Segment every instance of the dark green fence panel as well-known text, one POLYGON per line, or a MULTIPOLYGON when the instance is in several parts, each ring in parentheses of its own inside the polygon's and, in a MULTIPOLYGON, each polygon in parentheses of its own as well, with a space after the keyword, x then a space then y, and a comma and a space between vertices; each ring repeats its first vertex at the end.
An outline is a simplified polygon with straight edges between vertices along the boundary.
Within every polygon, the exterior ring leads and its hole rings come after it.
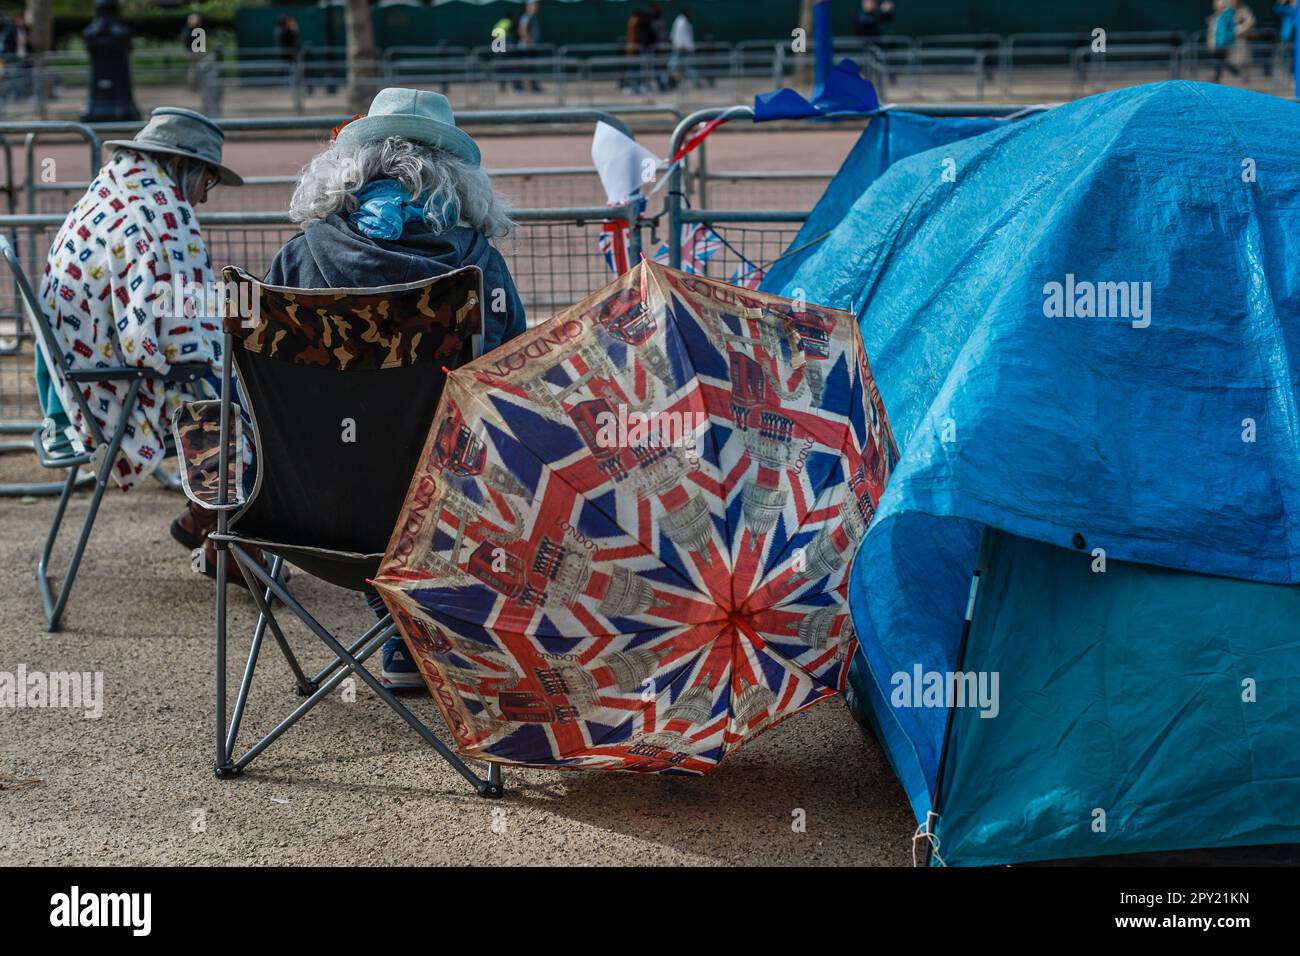
MULTIPOLYGON (((1112 32, 1143 30, 1181 30, 1189 33, 1204 27, 1209 0, 957 0, 897 0, 895 18, 886 32, 915 36, 984 32, 1001 34, 1075 31, 1086 34, 1098 26, 1112 32)), ((438 45, 472 47, 488 45, 492 26, 505 14, 522 12, 522 4, 502 1, 483 5, 457 1, 434 7, 380 6, 373 10, 377 47, 438 45)), ((663 3, 666 27, 683 7, 691 8, 698 41, 731 41, 789 38, 798 21, 801 0, 674 0, 663 3)), ((556 46, 597 43, 623 43, 628 16, 649 3, 608 0, 582 0, 573 4, 553 1, 542 3, 542 43, 556 46)), ((301 44, 317 46, 343 45, 342 8, 284 6, 239 9, 234 20, 240 50, 273 47, 275 23, 281 13, 290 13, 298 20, 301 44)), ((837 36, 852 35, 858 0, 833 0, 832 17, 837 36)), ((1277 26, 1271 2, 1259 0, 1251 4, 1261 27, 1277 26)))

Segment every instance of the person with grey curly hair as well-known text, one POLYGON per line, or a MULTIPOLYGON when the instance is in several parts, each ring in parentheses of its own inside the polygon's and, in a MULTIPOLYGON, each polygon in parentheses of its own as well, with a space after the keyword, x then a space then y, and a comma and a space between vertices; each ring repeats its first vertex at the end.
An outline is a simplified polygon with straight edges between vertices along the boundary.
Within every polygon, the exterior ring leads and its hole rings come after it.
MULTIPOLYGON (((487 352, 526 330, 525 311, 505 261, 490 240, 509 236, 515 225, 481 165, 480 150, 471 137, 455 126, 449 101, 438 93, 391 88, 378 93, 368 115, 342 125, 328 148, 308 163, 290 202, 290 215, 303 229, 279 250, 265 279, 268 284, 301 288, 362 288, 415 282, 471 265, 482 268, 485 294, 483 351, 487 352)), ((420 689, 424 684, 399 635, 384 643, 381 679, 391 689, 420 689)), ((387 613, 377 593, 367 592, 367 601, 378 618, 387 613)))
POLYGON ((511 234, 515 224, 481 164, 481 153, 472 138, 455 126, 449 101, 439 93, 391 88, 378 93, 368 114, 338 127, 334 140, 305 167, 290 203, 290 217, 303 228, 277 252, 265 280, 268 284, 301 288, 362 288, 418 281, 471 265, 482 268, 484 279, 484 352, 526 330, 525 311, 506 263, 491 241, 511 234))

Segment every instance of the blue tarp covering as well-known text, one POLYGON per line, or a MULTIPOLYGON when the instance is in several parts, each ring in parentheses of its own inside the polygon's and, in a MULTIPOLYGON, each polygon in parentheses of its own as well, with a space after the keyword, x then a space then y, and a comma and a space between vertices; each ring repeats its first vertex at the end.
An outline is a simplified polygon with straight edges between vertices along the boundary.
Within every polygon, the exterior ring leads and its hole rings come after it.
POLYGON ((756 95, 753 110, 755 123, 775 120, 821 116, 829 117, 839 114, 857 115, 870 113, 878 109, 880 105, 874 85, 862 77, 854 60, 845 58, 826 73, 816 86, 810 101, 793 89, 784 88, 756 95))
MULTIPOLYGON (((1300 167, 1293 158, 1300 139, 1300 107, 1278 98, 1206 84, 1174 81, 1101 94, 895 163, 845 211, 842 220, 774 291, 858 312, 873 370, 904 454, 855 561, 851 594, 865 661, 886 695, 890 675, 918 663, 937 670, 954 670, 969 582, 985 525, 1068 549, 1104 549, 1110 559, 1274 583, 1300 581, 1300 411, 1295 384, 1300 367, 1300 167)), ((883 706, 878 712, 887 749, 921 818, 934 790, 946 711, 883 706)))
POLYGON ((894 162, 917 153, 1006 125, 1003 120, 958 118, 937 119, 904 112, 890 111, 872 119, 791 245, 789 253, 769 267, 761 287, 765 291, 784 288, 803 262, 816 251, 816 242, 836 227, 868 186, 881 176, 894 162))

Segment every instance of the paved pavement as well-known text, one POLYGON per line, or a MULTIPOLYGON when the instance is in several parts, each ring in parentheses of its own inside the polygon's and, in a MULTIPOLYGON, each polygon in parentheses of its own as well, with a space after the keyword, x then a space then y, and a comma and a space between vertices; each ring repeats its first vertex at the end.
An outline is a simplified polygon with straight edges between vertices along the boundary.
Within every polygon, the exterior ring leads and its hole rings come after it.
MULTIPOLYGON (((188 553, 168 537, 167 524, 183 505, 180 497, 151 482, 131 494, 108 493, 61 632, 46 634, 32 572, 54 500, 0 499, 0 671, 102 671, 102 717, 87 720, 79 710, 0 708, 0 864, 618 864, 908 864, 913 825, 902 792, 877 745, 862 734, 837 697, 791 719, 733 755, 710 777, 692 780, 581 772, 506 771, 508 796, 501 802, 476 799, 443 761, 361 684, 350 703, 337 691, 261 756, 238 781, 214 779, 212 587, 189 569, 188 553), (798 810, 804 811, 806 832, 791 829, 798 810)), ((284 661, 270 646, 261 663, 245 723, 245 741, 268 729, 296 703, 284 661)), ((327 620, 360 632, 369 614, 357 596, 305 579, 298 583, 305 600, 327 620)), ((239 674, 254 616, 251 599, 234 599, 231 675, 239 674)), ((0 454, 0 482, 38 479, 40 471, 26 454, 0 454)), ((327 657, 304 627, 290 624, 289 639, 308 659, 322 665, 327 657)), ((433 704, 421 691, 411 705, 441 729, 433 704)), ((87 500, 80 495, 69 518, 78 521, 87 500)))

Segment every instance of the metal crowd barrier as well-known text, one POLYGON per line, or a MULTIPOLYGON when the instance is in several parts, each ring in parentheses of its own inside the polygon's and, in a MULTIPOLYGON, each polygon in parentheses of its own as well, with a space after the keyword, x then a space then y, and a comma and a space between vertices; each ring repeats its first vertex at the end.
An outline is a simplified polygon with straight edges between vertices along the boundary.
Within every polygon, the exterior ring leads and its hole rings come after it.
MULTIPOLYGON (((534 323, 602 288, 611 278, 599 245, 602 228, 615 221, 625 224, 634 252, 640 249, 641 226, 636 203, 607 207, 593 167, 522 167, 497 171, 499 176, 575 180, 590 178, 589 201, 515 208, 516 234, 498 243, 514 277, 530 321, 534 323)), ((102 141, 135 133, 141 123, 90 125, 61 122, 0 123, 0 146, 5 162, 3 190, 8 202, 0 218, 0 231, 9 236, 30 279, 39 285, 51 241, 66 218, 66 210, 85 189, 88 182, 43 182, 36 145, 54 135, 85 143, 92 173, 102 164, 102 141), (20 181, 14 176, 13 141, 21 136, 26 164, 20 181)), ((42 418, 33 383, 34 339, 13 284, 6 282, 0 294, 0 437, 0 451, 30 450, 30 441, 9 441, 8 435, 30 435, 42 418)), ((265 271, 277 251, 299 228, 287 218, 287 194, 276 210, 206 210, 199 215, 214 268, 233 263, 256 275, 265 271)), ((456 114, 458 123, 471 130, 489 128, 555 129, 558 124, 590 128, 602 120, 629 135, 633 134, 625 119, 598 108, 565 110, 469 111, 456 114)), ((337 117, 239 118, 219 121, 228 132, 324 131, 337 124, 337 117)), ((0 487, 0 494, 44 491, 43 485, 0 487)), ((253 181, 287 187, 296 177, 259 177, 253 181)))
MULTIPOLYGON (((689 153, 671 172, 664 207, 667 220, 669 263, 678 269, 684 266, 683 236, 687 226, 706 224, 718 242, 711 243, 706 261, 694 256, 686 264, 706 274, 725 280, 754 271, 763 271, 784 254, 810 212, 808 204, 798 208, 755 208, 727 209, 690 206, 686 183, 698 174, 698 166, 692 168, 692 158, 704 149, 703 143, 694 153, 689 153)), ((886 105, 885 111, 911 112, 933 117, 987 117, 1017 119, 1050 109, 1050 105, 960 104, 903 104, 886 105)), ((753 123, 754 113, 750 106, 698 110, 683 119, 672 135, 668 154, 674 155, 700 125, 725 116, 725 123, 753 123)), ((871 114, 838 116, 836 123, 869 121, 871 114)), ((834 173, 795 173, 804 176, 828 176, 834 173)))
MULTIPOLYGON (((664 116, 675 122, 683 115, 676 108, 653 106, 615 106, 548 110, 460 111, 457 119, 476 135, 507 135, 544 126, 547 133, 575 129, 587 133, 597 120, 603 120, 626 132, 631 118, 664 116)), ((500 191, 516 206, 530 207, 587 206, 604 202, 604 195, 592 165, 495 167, 488 170, 500 191)), ((61 175, 54 184, 27 177, 15 182, 13 156, 6 155, 4 174, 11 187, 5 191, 10 197, 10 211, 59 212, 86 187, 89 181, 61 175)), ((245 188, 215 192, 208 208, 224 211, 269 211, 285 208, 298 177, 296 169, 287 168, 279 175, 246 177, 245 188)), ((233 142, 239 136, 272 133, 301 138, 319 138, 340 120, 335 116, 285 116, 217 120, 233 142)), ((136 122, 120 122, 84 127, 77 123, 44 127, 88 136, 88 129, 104 140, 130 136, 143 124, 136 122)), ((33 123, 0 124, 0 129, 22 130, 42 125, 33 123)), ((12 153, 9 143, 0 133, 0 146, 12 153)), ((92 158, 91 169, 97 168, 98 156, 92 158)), ((29 155, 26 169, 34 169, 29 155)))
MULTIPOLYGON (((523 300, 530 325, 604 287, 612 279, 598 245, 602 226, 620 220, 629 230, 635 251, 641 246, 636 202, 614 207, 603 206, 515 210, 516 234, 498 243, 523 300)), ((202 216, 203 233, 215 270, 232 263, 255 275, 264 273, 278 249, 299 230, 284 212, 211 212, 202 216)), ((34 337, 26 326, 18 329, 10 346, 0 358, 0 434, 31 436, 42 416, 33 385, 34 337)), ((26 239, 17 248, 32 282, 39 282, 50 243, 66 217, 58 214, 0 214, 0 231, 26 239)), ((0 451, 31 450, 30 441, 0 441, 0 451)), ((17 299, 3 303, 8 316, 22 312, 17 299)), ((33 488, 25 486, 17 493, 32 493, 33 488)), ((15 490, 0 487, 0 495, 15 490)))
MULTIPOLYGON (((514 167, 488 170, 513 203, 530 207, 587 206, 603 201, 603 194, 592 166, 514 167)), ((0 132, 0 145, 7 151, 4 172, 10 212, 59 212, 87 186, 88 180, 60 175, 55 183, 42 182, 31 153, 33 141, 27 142, 27 175, 16 182, 11 146, 0 132)), ((629 128, 623 117, 604 109, 573 109, 563 111, 541 110, 517 111, 468 111, 458 114, 459 121, 481 136, 484 130, 503 128, 501 124, 524 128, 548 127, 548 132, 561 122, 572 128, 580 123, 584 131, 599 119, 627 132, 629 128)), ((286 208, 297 174, 288 168, 283 175, 248 177, 245 189, 217 191, 209 208, 225 211, 269 211, 286 208)), ((339 122, 335 116, 297 116, 217 120, 229 134, 279 133, 315 138, 339 122)), ((134 133, 142 124, 129 122, 94 125, 20 123, 0 125, 0 130, 23 132, 28 129, 72 133, 89 140, 95 136, 104 139, 125 137, 134 133)), ((680 119, 677 110, 652 108, 621 111, 628 115, 659 113, 680 119)), ((90 170, 97 168, 99 157, 92 147, 90 170)))
MULTIPOLYGON (((835 38, 834 53, 879 62, 885 69, 872 74, 882 88, 906 83, 909 96, 933 95, 962 97, 968 89, 980 101, 991 84, 1006 98, 1032 79, 1038 96, 1049 90, 1072 96, 1092 90, 1112 74, 1121 73, 1127 81, 1202 76, 1212 64, 1205 50, 1205 32, 1159 31, 1108 31, 1105 54, 1093 52, 1091 32, 991 34, 987 33, 835 38)), ((659 92, 673 59, 665 46, 633 56, 613 44, 543 45, 526 54, 520 51, 495 52, 491 47, 405 46, 387 48, 374 64, 376 74, 385 84, 438 86, 476 104, 495 103, 498 92, 516 84, 542 82, 559 107, 579 94, 594 104, 606 89, 659 92)), ((188 85, 199 92, 205 112, 218 116, 223 93, 232 89, 284 91, 297 114, 314 91, 336 92, 346 83, 346 56, 343 47, 305 47, 287 56, 269 47, 229 55, 217 44, 211 52, 194 59, 179 51, 137 50, 132 56, 132 69, 137 85, 188 85)), ((788 80, 800 60, 788 37, 734 42, 701 41, 689 59, 696 82, 745 81, 769 78, 775 87, 788 80)), ((0 109, 7 99, 31 97, 42 117, 56 88, 78 96, 88 73, 84 52, 61 52, 29 57, 14 69, 15 81, 0 87, 0 109)), ((1249 49, 1251 63, 1281 91, 1291 51, 1271 28, 1258 27, 1240 41, 1249 49)))

